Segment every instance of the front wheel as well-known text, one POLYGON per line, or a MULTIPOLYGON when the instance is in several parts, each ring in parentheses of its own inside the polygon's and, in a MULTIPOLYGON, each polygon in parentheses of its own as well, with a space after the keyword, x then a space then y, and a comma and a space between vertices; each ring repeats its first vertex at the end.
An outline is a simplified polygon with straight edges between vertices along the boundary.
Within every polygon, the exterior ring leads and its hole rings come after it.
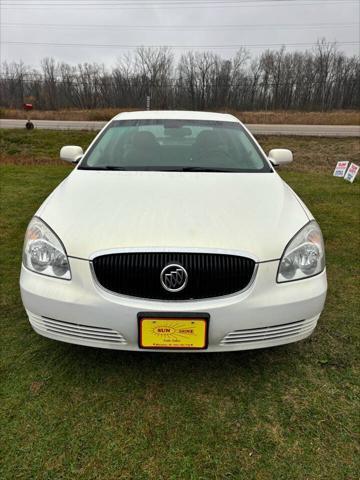
POLYGON ((25 126, 27 130, 31 130, 34 129, 34 124, 30 121, 28 121, 25 126))

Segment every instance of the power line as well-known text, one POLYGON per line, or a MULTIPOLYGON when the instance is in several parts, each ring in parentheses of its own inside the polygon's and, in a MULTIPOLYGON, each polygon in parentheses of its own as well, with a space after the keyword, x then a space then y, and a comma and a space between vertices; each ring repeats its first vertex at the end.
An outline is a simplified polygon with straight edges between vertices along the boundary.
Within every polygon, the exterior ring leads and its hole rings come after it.
MULTIPOLYGON (((121 6, 130 5, 140 6, 147 5, 176 5, 180 4, 182 5, 197 4, 201 5, 222 4, 230 4, 235 5, 240 4, 256 4, 260 3, 264 4, 271 3, 298 3, 299 0, 156 0, 152 1, 140 0, 104 0, 103 2, 95 0, 79 0, 75 1, 71 0, 32 0, 26 1, 22 0, 6 1, 0 1, 5 6, 15 5, 38 6, 46 5, 54 6, 66 4, 69 6, 73 5, 77 6, 78 5, 95 5, 100 7, 103 5, 121 6)), ((311 3, 322 5, 321 4, 337 1, 335 0, 311 0, 311 3)))
MULTIPOLYGON (((242 44, 220 45, 149 45, 103 44, 75 43, 62 43, 40 42, 12 41, 4 41, 3 44, 29 45, 34 46, 44 46, 67 47, 80 47, 103 48, 109 48, 113 47, 118 48, 139 48, 143 47, 150 48, 161 48, 163 47, 187 49, 185 48, 222 49, 253 48, 276 47, 282 47, 313 46, 317 45, 317 42, 301 43, 276 43, 254 44, 242 44)), ((360 44, 358 41, 346 41, 342 42, 334 42, 338 45, 355 45, 360 44)))
MULTIPOLYGON (((297 3, 299 0, 104 0, 104 3, 121 4, 154 4, 152 3, 161 4, 170 4, 187 3, 200 4, 204 3, 208 4, 213 3, 236 3, 234 4, 249 3, 297 3)), ((99 0, 27 0, 1 0, 1 3, 10 4, 14 3, 21 4, 41 4, 39 3, 48 4, 64 3, 81 4, 96 3, 100 6, 103 2, 99 0)), ((311 0, 315 3, 325 3, 329 0, 311 0)))
POLYGON ((357 0, 323 0, 319 2, 312 0, 298 1, 300 0, 252 0, 254 1, 247 0, 239 2, 239 0, 225 0, 225 3, 220 0, 198 0, 194 2, 185 0, 182 1, 176 0, 172 2, 167 1, 167 3, 157 1, 151 4, 147 2, 137 3, 134 2, 120 3, 66 3, 62 0, 61 2, 47 3, 1 3, 2 9, 17 9, 17 7, 37 9, 62 7, 66 6, 74 9, 94 7, 103 10, 124 9, 131 10, 161 8, 172 9, 185 8, 201 8, 205 7, 218 8, 232 8, 265 7, 300 6, 312 6, 346 4, 358 3, 357 0))
MULTIPOLYGON (((246 3, 289 3, 293 2, 297 4, 298 0, 154 0, 103 0, 109 3, 120 5, 123 4, 154 4, 152 3, 161 4, 176 4, 180 3, 184 4, 189 3, 197 4, 224 3, 233 3, 237 4, 246 3)), ((2 0, 0 3, 11 4, 15 3, 18 4, 26 4, 30 5, 35 4, 55 4, 59 3, 80 4, 96 3, 96 4, 100 5, 104 2, 97 0, 25 0, 5 0, 5 2, 2 0)), ((311 0, 315 3, 325 3, 329 0, 311 0)))
POLYGON ((36 23, 32 24, 24 23, 1 23, 0 27, 12 27, 33 28, 33 27, 40 28, 44 27, 49 28, 81 28, 86 29, 91 28, 142 29, 171 30, 175 29, 186 30, 190 30, 194 29, 199 30, 226 29, 238 28, 245 29, 254 29, 258 28, 265 29, 305 29, 303 30, 322 28, 340 28, 359 27, 360 23, 331 23, 309 24, 242 24, 232 25, 228 24, 222 25, 219 24, 215 25, 136 25, 94 24, 46 24, 36 23))

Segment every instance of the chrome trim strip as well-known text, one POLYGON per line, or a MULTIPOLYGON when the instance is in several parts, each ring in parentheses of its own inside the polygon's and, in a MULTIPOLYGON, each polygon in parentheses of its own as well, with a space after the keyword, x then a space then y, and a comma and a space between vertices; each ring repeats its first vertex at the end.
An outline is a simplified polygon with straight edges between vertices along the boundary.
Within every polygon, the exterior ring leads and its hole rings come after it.
POLYGON ((249 252, 245 251, 229 249, 210 248, 190 247, 126 247, 122 248, 114 248, 103 250, 98 251, 91 254, 88 260, 92 261, 95 258, 99 256, 120 253, 149 253, 162 252, 166 253, 171 252, 178 253, 203 253, 232 255, 246 257, 251 259, 257 263, 259 263, 259 260, 256 256, 249 252))

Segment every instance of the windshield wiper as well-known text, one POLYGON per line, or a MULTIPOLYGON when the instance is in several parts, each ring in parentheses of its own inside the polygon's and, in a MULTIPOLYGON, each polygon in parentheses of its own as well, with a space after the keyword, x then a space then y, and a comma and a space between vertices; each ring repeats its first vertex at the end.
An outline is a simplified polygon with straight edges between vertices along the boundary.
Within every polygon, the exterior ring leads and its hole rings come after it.
POLYGON ((109 170, 116 170, 123 171, 127 170, 127 168, 122 166, 115 166, 110 165, 106 166, 102 169, 109 170))
POLYGON ((128 170, 128 168, 120 166, 103 166, 85 167, 83 166, 82 168, 81 166, 77 169, 82 170, 94 170, 98 171, 109 170, 116 170, 123 171, 128 170))
POLYGON ((178 166, 174 167, 168 166, 126 166, 106 165, 108 166, 90 167, 81 167, 78 169, 89 170, 97 170, 120 171, 149 171, 180 172, 236 172, 241 171, 237 169, 204 167, 196 166, 184 166, 186 167, 178 166))
POLYGON ((240 170, 234 169, 217 168, 207 167, 194 166, 191 166, 187 167, 183 167, 179 169, 179 171, 190 172, 236 172, 240 170))

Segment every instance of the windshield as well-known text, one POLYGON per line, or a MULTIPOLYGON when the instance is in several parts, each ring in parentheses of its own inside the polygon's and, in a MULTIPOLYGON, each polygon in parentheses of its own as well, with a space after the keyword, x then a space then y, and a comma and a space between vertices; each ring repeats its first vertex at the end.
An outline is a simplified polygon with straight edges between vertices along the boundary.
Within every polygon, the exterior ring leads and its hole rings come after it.
POLYGON ((272 170, 251 138, 239 123, 233 122, 186 120, 119 120, 111 123, 102 133, 87 153, 78 168, 82 169, 172 171, 209 171, 232 172, 271 172, 272 170))

